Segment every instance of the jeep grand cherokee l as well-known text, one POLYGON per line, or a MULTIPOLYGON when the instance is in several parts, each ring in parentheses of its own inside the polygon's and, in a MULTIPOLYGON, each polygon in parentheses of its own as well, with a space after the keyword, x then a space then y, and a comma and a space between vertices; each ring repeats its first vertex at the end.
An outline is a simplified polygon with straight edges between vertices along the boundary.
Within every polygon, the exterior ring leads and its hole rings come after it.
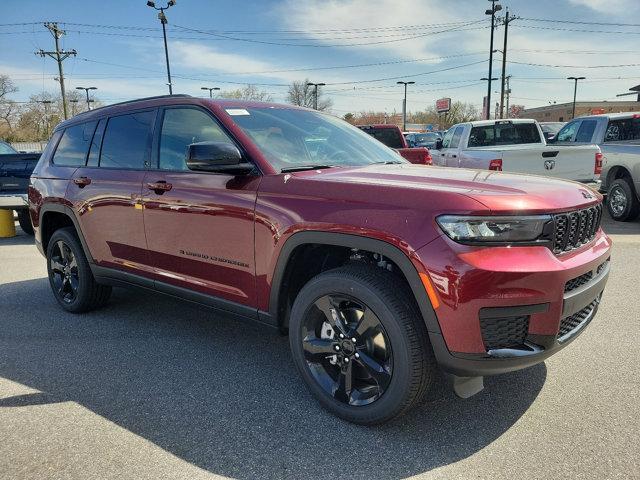
POLYGON ((595 316, 608 275, 611 242, 601 228, 601 195, 579 184, 555 179, 494 172, 412 165, 366 133, 327 114, 284 105, 236 101, 214 101, 179 95, 127 102, 86 112, 58 125, 32 176, 29 199, 37 246, 46 257, 50 284, 57 303, 69 312, 85 312, 106 304, 113 286, 137 286, 207 305, 224 313, 262 322, 289 333, 292 357, 306 385, 326 409, 350 421, 366 424, 388 421, 419 402, 439 368, 450 374, 455 392, 466 398, 482 389, 482 376, 517 370, 540 362, 572 341, 595 316))

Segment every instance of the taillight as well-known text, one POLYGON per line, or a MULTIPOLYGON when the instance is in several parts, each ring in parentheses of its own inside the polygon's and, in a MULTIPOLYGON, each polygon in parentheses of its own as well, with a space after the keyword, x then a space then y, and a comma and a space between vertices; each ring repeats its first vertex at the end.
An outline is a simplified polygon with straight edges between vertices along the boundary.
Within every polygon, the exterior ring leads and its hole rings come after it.
POLYGON ((426 165, 432 165, 433 161, 432 157, 429 150, 427 149, 425 154, 423 158, 425 166, 426 165))
POLYGON ((597 152, 596 154, 595 152, 595 157, 594 174, 600 175, 602 173, 603 161, 604 156, 601 152, 597 152))
POLYGON ((502 171, 502 159, 494 159, 490 161, 489 166, 489 170, 496 171, 502 171))

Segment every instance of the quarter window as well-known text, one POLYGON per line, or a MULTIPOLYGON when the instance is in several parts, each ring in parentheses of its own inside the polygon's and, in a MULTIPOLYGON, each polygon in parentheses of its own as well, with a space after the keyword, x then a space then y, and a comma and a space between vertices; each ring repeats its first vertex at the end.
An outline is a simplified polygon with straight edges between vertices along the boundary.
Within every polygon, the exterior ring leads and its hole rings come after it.
POLYGON ((99 122, 92 139, 87 162, 87 166, 91 166, 95 167, 98 166, 99 160, 100 148, 106 123, 106 119, 101 119, 99 122))
POLYGON ((110 118, 105 129, 100 158, 100 167, 127 169, 143 169, 147 160, 150 141, 151 126, 155 117, 155 111, 144 111, 110 118))
POLYGON ((90 142, 97 122, 95 121, 68 127, 64 132, 53 157, 53 162, 55 165, 77 167, 85 165, 90 142))
POLYGON ((187 170, 186 161, 187 148, 190 144, 204 141, 234 143, 213 119, 203 111, 193 108, 170 108, 165 110, 160 138, 159 161, 159 169, 174 170, 187 170))

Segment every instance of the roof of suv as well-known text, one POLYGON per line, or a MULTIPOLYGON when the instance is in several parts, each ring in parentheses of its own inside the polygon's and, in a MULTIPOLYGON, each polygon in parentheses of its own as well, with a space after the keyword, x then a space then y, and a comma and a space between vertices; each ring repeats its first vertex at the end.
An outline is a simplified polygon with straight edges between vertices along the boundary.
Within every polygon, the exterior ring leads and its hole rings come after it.
POLYGON ((212 99, 204 98, 183 94, 174 94, 141 98, 108 105, 78 114, 58 124, 56 130, 73 124, 103 117, 103 116, 124 113, 128 111, 144 108, 152 108, 166 105, 187 104, 194 104, 198 105, 209 104, 218 105, 223 108, 281 108, 309 110, 305 108, 292 105, 267 102, 233 99, 212 99))
POLYGON ((630 118, 636 118, 640 117, 640 112, 623 112, 621 113, 617 113, 601 114, 584 116, 576 117, 576 120, 579 120, 591 118, 606 118, 610 120, 614 120, 630 118))

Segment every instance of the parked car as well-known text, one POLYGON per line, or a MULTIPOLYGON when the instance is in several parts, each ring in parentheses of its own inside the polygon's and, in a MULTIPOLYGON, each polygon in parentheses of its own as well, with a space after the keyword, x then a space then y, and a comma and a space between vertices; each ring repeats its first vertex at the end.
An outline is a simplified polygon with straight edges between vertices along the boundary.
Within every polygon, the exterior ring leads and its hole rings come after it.
POLYGON ((360 125, 359 128, 375 138, 387 146, 397 151, 403 157, 415 164, 432 165, 432 158, 428 149, 424 147, 411 147, 408 143, 402 132, 398 126, 390 124, 380 124, 376 125, 360 125))
POLYGON ((566 123, 567 122, 540 122, 540 126, 546 141, 549 142, 553 140, 557 134, 566 123))
POLYGON ((576 118, 568 123, 558 134, 556 138, 556 145, 573 144, 597 144, 606 158, 601 177, 602 178, 601 191, 607 193, 606 206, 612 218, 619 221, 630 221, 636 219, 640 213, 640 112, 597 115, 576 118))
POLYGON ((599 188, 598 183, 603 161, 602 153, 596 145, 548 146, 536 120, 518 119, 491 120, 468 122, 455 125, 449 129, 443 140, 439 142, 433 156, 434 165, 534 174, 577 181, 599 188))
POLYGON ((421 133, 409 132, 405 137, 407 143, 411 148, 420 147, 425 147, 429 149, 433 149, 437 140, 440 136, 436 133, 432 132, 421 133))
POLYGON ((6 142, 0 141, 0 209, 16 211, 20 226, 25 233, 33 235, 33 229, 29 215, 27 197, 27 189, 30 176, 41 154, 31 154, 19 153, 6 142))
MULTIPOLYGON (((84 112, 58 125, 32 176, 29 197, 38 247, 45 256, 53 297, 65 311, 80 313, 104 306, 114 286, 138 286, 212 307, 218 312, 265 323, 288 333, 293 359, 306 385, 325 408, 344 419, 363 424, 383 423, 418 404, 436 376, 437 366, 450 373, 456 393, 465 398, 483 389, 482 376, 518 370, 540 362, 572 342, 594 318, 608 277, 611 242, 600 226, 602 196, 578 184, 555 179, 413 165, 359 129, 331 115, 292 106, 234 100, 212 100, 176 95, 132 101, 84 112), (310 140, 316 141, 313 155, 306 147, 310 140)), ((576 359, 566 356, 565 368, 573 368, 576 359)))

